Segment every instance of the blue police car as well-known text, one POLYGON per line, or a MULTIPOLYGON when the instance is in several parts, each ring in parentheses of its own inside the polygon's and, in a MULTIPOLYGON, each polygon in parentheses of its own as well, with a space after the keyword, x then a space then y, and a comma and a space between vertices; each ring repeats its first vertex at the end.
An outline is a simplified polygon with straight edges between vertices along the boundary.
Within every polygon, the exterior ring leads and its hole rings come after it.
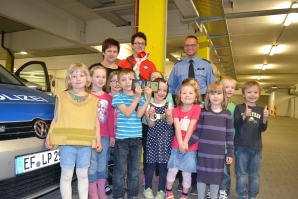
POLYGON ((59 157, 59 150, 48 150, 44 147, 44 143, 51 121, 54 117, 55 99, 49 95, 50 91, 50 86, 48 73, 44 62, 29 62, 21 67, 16 73, 16 76, 11 73, 0 64, 0 198, 35 198, 59 187, 60 174, 59 157), (35 86, 38 90, 30 88, 35 86))

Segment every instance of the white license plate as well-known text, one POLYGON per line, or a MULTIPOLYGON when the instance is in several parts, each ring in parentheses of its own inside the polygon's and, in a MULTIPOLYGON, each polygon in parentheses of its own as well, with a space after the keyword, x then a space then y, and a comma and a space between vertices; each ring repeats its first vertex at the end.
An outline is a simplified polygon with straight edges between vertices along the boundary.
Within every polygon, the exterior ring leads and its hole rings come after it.
POLYGON ((15 158, 15 163, 16 175, 24 173, 35 170, 51 165, 55 164, 60 162, 59 150, 57 149, 58 150, 54 150, 37 153, 28 155, 20 156, 15 158))

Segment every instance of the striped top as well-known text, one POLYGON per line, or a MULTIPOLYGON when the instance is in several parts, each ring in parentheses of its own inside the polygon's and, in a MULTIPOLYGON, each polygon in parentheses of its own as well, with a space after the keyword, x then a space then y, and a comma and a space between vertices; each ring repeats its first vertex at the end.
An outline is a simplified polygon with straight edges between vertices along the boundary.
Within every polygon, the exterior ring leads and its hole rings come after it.
POLYGON ((208 111, 206 109, 202 109, 199 121, 196 129, 192 135, 189 142, 189 146, 194 143, 199 139, 199 143, 197 167, 197 181, 208 184, 215 184, 219 185, 221 181, 222 175, 224 169, 225 157, 225 143, 227 147, 227 157, 233 157, 233 136, 232 117, 230 111, 225 109, 218 113, 213 112, 212 110, 208 111))
MULTIPOLYGON (((126 117, 118 108, 117 105, 124 104, 128 107, 130 106, 132 101, 136 98, 136 95, 129 96, 121 92, 121 93, 115 95, 112 102, 112 106, 116 108, 117 114, 117 124, 116 138, 119 139, 134 138, 138 138, 142 137, 142 130, 141 119, 137 117, 137 113, 136 110, 134 111, 130 117, 126 117)), ((143 105, 145 101, 144 97, 141 97, 139 103, 138 107, 143 106, 143 105)))

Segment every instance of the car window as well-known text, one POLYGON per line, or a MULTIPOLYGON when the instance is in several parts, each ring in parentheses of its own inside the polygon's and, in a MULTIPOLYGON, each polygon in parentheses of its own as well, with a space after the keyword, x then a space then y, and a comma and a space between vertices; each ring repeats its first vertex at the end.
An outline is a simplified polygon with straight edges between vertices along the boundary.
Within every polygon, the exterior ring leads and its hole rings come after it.
POLYGON ((30 65, 29 65, 22 70, 19 75, 22 82, 26 82, 26 81, 30 82, 35 83, 41 86, 43 91, 47 90, 46 85, 46 79, 44 74, 44 70, 42 66, 43 65, 37 64, 32 64, 30 65))
POLYGON ((19 85, 24 85, 14 76, 6 69, 1 65, 0 66, 0 84, 4 84, 19 85))

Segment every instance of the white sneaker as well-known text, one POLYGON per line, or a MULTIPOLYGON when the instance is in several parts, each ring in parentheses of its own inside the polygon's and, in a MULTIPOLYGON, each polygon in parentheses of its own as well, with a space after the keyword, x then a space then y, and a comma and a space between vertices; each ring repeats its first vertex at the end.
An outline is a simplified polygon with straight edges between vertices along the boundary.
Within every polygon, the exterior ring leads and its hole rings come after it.
POLYGON ((219 197, 219 199, 228 199, 228 195, 227 195, 225 190, 220 190, 219 197))
POLYGON ((207 192, 205 197, 206 199, 210 199, 211 197, 210 190, 208 186, 207 192))
POLYGON ((161 190, 162 191, 158 191, 156 195, 155 199, 164 199, 165 197, 165 193, 161 190))
POLYGON ((144 195, 146 199, 154 199, 153 192, 152 194, 152 189, 148 188, 147 189, 143 191, 143 195, 144 195))

